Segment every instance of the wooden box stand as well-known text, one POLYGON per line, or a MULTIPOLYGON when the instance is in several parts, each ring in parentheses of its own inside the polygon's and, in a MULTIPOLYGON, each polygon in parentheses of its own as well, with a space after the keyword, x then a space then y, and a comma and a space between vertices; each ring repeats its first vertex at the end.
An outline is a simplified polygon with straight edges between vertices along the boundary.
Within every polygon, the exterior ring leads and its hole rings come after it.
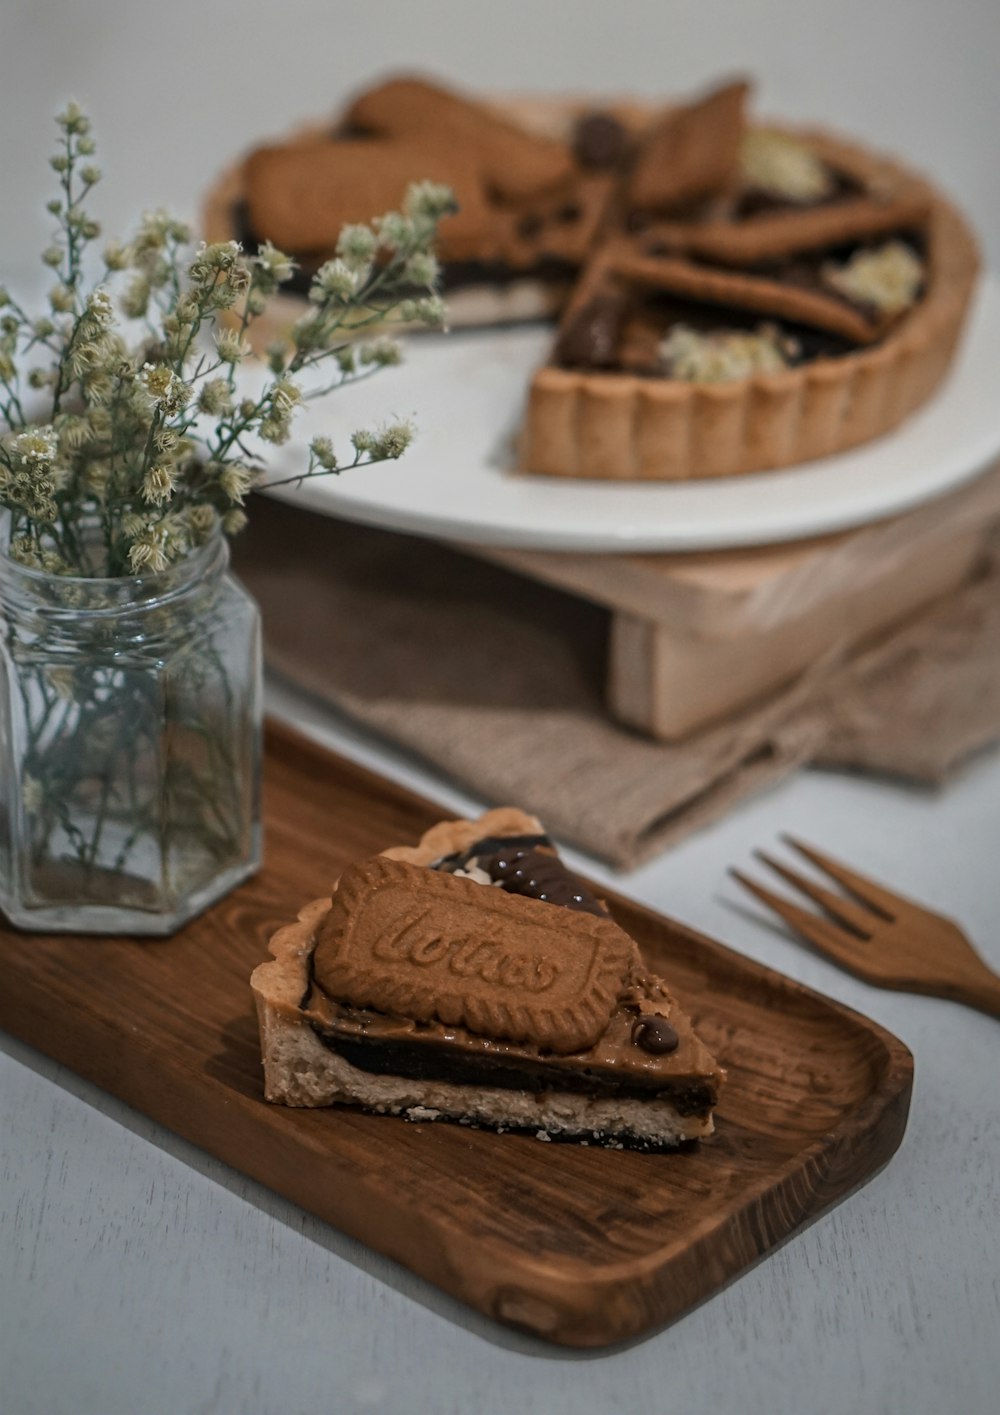
POLYGON ((666 741, 681 738, 777 690, 824 656, 840 654, 876 637, 966 581, 982 558, 1000 520, 1000 469, 1000 465, 960 490, 892 519, 845 533, 785 545, 706 553, 613 555, 532 552, 481 547, 475 553, 607 607, 613 614, 606 695, 610 710, 622 722, 666 741))

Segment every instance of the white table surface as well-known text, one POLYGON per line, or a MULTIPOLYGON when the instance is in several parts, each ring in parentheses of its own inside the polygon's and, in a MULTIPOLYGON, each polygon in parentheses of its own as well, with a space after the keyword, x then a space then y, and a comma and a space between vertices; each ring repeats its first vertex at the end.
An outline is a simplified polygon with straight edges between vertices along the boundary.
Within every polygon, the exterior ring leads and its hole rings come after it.
MULTIPOLYGON (((745 906, 724 870, 785 829, 799 833, 960 918, 999 968, 1000 754, 981 758, 941 796, 841 775, 808 772, 750 802, 669 854, 623 879, 568 851, 591 874, 872 1016, 901 1037, 916 1054, 916 1083, 909 1127, 898 1155, 878 1177, 721 1293, 665 1331, 611 1354, 564 1352, 503 1330, 196 1149, 35 1052, 0 1034, 0 1410, 5 1415, 349 1415, 373 1410, 392 1415, 603 1415, 657 1411, 720 1415, 993 1415, 1000 1386, 1000 1022, 946 1002, 874 990, 816 959, 745 906)), ((271 685, 271 707, 329 744, 458 810, 480 804, 286 688, 271 685)))

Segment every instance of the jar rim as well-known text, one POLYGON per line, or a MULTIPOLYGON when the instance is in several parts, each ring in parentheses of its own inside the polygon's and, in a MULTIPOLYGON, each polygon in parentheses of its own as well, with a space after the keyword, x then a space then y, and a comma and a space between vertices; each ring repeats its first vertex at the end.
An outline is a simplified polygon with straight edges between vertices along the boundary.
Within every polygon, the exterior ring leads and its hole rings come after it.
POLYGON ((228 542, 218 521, 205 541, 162 570, 141 575, 111 576, 92 576, 59 574, 23 564, 10 555, 8 539, 3 533, 6 529, 0 520, 0 600, 7 594, 21 595, 57 612, 64 607, 52 602, 64 597, 81 596, 83 602, 76 606, 94 614, 118 614, 140 606, 149 607, 166 602, 185 592, 215 569, 224 570, 229 560, 228 542))

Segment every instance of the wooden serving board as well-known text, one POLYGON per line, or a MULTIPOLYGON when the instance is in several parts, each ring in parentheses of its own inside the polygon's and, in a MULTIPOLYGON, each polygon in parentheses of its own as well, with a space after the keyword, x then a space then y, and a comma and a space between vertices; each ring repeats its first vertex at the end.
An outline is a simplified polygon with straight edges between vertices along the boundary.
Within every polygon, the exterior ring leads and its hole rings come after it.
POLYGON ((169 941, 29 936, 0 928, 0 1026, 252 1177, 499 1321, 562 1344, 589 1348, 628 1338, 665 1323, 708 1296, 875 1173, 895 1152, 904 1132, 912 1081, 912 1057, 901 1043, 874 1023, 670 920, 614 896, 612 910, 667 979, 729 1071, 714 1138, 692 1153, 646 1155, 365 1115, 346 1108, 296 1110, 265 1104, 248 977, 275 927, 294 918, 298 905, 325 892, 345 863, 418 836, 440 813, 428 803, 272 723, 268 731, 265 775, 266 865, 261 874, 169 941))

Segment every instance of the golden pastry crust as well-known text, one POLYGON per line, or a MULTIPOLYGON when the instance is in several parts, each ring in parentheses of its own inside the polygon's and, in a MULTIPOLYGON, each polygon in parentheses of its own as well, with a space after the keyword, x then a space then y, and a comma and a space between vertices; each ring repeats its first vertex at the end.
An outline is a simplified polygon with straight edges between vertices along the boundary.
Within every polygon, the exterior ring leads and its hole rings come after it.
POLYGON ((920 198, 927 203, 927 286, 920 300, 878 344, 842 356, 822 358, 798 367, 726 383, 696 384, 617 373, 592 373, 545 366, 533 378, 519 449, 519 469, 530 474, 625 480, 678 480, 752 473, 805 462, 854 447, 892 430, 927 399, 944 376, 961 333, 978 272, 976 240, 958 211, 933 188, 900 165, 822 132, 808 132, 801 135, 831 164, 854 174, 870 189, 920 198))

